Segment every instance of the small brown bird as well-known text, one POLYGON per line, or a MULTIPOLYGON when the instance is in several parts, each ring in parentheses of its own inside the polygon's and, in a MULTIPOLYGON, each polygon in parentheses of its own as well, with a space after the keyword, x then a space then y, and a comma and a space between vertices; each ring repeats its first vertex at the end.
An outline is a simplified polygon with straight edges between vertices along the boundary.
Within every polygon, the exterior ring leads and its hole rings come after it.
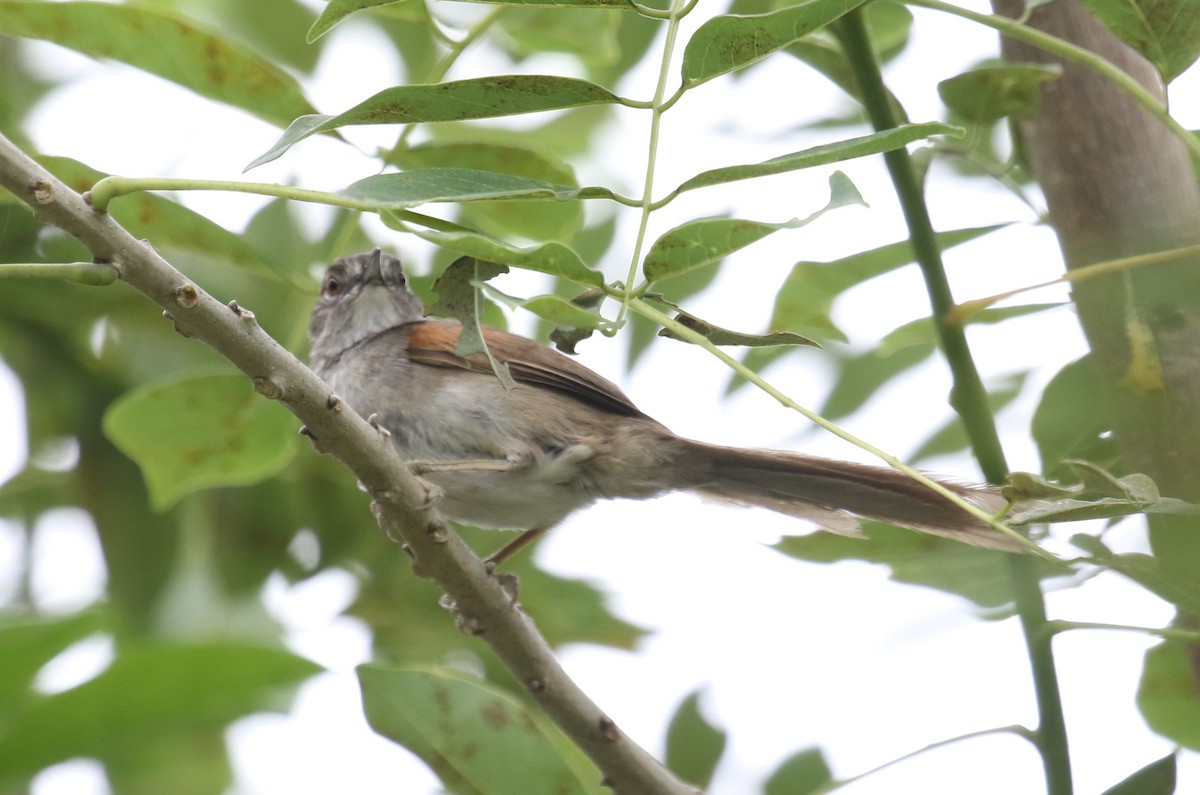
MULTIPOLYGON (((615 385, 574 360, 540 343, 493 328, 483 330, 487 347, 496 360, 507 364, 517 386, 505 389, 482 354, 461 357, 456 352, 462 326, 456 321, 425 318, 422 304, 408 286, 400 261, 377 250, 341 258, 328 268, 309 328, 312 368, 361 416, 375 415, 403 456, 445 494, 438 507, 448 517, 473 525, 529 531, 492 558, 498 562, 575 511, 601 498, 643 499, 678 489, 723 501, 758 506, 805 519, 835 533, 858 534, 857 517, 875 519, 985 547, 1008 550, 1019 549, 1013 541, 928 488, 895 470, 786 452, 718 446, 681 438, 637 409, 615 385)), ((1006 503, 994 489, 942 484, 988 512, 997 513, 1006 503)))

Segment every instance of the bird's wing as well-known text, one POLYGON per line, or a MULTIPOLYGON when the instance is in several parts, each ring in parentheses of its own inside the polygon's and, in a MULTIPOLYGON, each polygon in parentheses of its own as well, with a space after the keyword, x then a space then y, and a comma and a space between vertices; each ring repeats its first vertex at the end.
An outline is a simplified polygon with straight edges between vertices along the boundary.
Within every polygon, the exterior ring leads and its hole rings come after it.
MULTIPOLYGON (((625 416, 644 416, 617 386, 571 358, 535 341, 496 329, 484 326, 483 334, 488 350, 497 361, 508 364, 512 378, 518 382, 549 388, 600 408, 625 416)), ((408 342, 410 360, 425 365, 458 368, 474 372, 491 374, 492 370, 486 356, 479 352, 463 358, 456 353, 462 328, 458 321, 440 320, 424 320, 410 326, 408 342)))

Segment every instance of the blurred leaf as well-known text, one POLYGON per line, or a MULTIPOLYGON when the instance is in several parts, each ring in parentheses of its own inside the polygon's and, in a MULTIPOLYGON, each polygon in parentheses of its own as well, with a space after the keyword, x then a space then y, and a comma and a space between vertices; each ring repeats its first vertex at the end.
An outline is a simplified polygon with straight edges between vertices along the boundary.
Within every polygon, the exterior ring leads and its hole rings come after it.
POLYGON ((810 748, 795 753, 786 759, 767 780, 764 786, 763 795, 806 795, 819 790, 832 781, 832 773, 822 751, 818 748, 810 748))
POLYGON ((454 121, 501 117, 598 104, 617 103, 619 99, 606 89, 584 80, 547 75, 500 75, 435 84, 395 86, 378 93, 339 115, 305 115, 295 119, 275 145, 248 165, 247 170, 276 159, 297 142, 314 134, 333 130, 344 126, 378 124, 406 124, 419 122, 454 121))
POLYGON ((18 715, 21 703, 34 697, 32 685, 35 676, 44 665, 70 646, 102 628, 101 614, 93 609, 65 617, 47 617, 7 615, 0 624, 0 737, 5 733, 11 716, 18 715))
POLYGON ((595 770, 586 771, 577 759, 563 759, 560 745, 552 739, 538 714, 502 691, 456 671, 424 668, 389 668, 367 664, 358 668, 366 717, 373 730, 415 753, 437 774, 449 791, 462 794, 513 795, 552 795, 565 792, 602 793, 595 770))
POLYGON ((1166 83, 1170 82, 1194 63, 1200 52, 1200 6, 1189 0, 1083 0, 1083 4, 1104 24, 1128 45, 1154 63, 1166 83))
POLYGON ((500 173, 461 168, 430 168, 419 170, 375 175, 358 181, 338 193, 348 198, 369 203, 380 209, 401 209, 420 205, 429 202, 532 199, 572 202, 579 199, 607 198, 613 195, 607 189, 595 187, 573 188, 540 180, 500 173))
POLYGON ((468 2, 520 6, 535 6, 572 7, 583 7, 587 8, 602 7, 625 8, 633 9, 635 7, 630 0, 467 0, 468 2))
POLYGON ((488 285, 484 285, 484 293, 491 299, 512 309, 523 309, 559 326, 574 328, 609 329, 613 327, 613 323, 595 312, 590 311, 556 295, 540 295, 525 299, 513 298, 488 285))
MULTIPOLYGON (((909 462, 914 464, 935 456, 959 452, 968 448, 969 441, 961 420, 955 416, 923 441, 909 457, 909 462)), ((987 390, 987 402, 993 416, 997 414, 1018 397, 1028 376, 1028 371, 1009 375, 987 390)))
POLYGON ((1071 537, 1071 543, 1088 552, 1098 563, 1122 574, 1187 612, 1200 613, 1200 582, 1194 576, 1194 572, 1181 573, 1159 559, 1146 554, 1134 553, 1114 554, 1096 537, 1080 534, 1071 537))
MULTIPOLYGON (((880 344, 881 351, 887 352, 898 348, 937 341, 937 332, 931 317, 923 317, 905 324, 888 333, 880 344)), ((1057 303, 1019 305, 1007 307, 990 307, 965 314, 959 321, 965 325, 976 324, 989 325, 1050 310, 1061 308, 1065 304, 1057 303)))
POLYGON ((256 394, 243 375, 209 375, 178 378, 138 387, 114 402, 104 417, 104 432, 118 447, 141 466, 155 507, 161 511, 188 493, 213 486, 253 484, 279 472, 296 453, 295 420, 289 412, 256 394))
POLYGON ((312 73, 322 53, 321 48, 311 46, 303 38, 317 15, 301 0, 257 0, 251 3, 240 0, 173 0, 169 5, 214 29, 237 39, 264 56, 308 74, 312 73))
POLYGON ((237 717, 265 709, 280 709, 286 702, 279 697, 286 691, 321 670, 318 665, 283 650, 232 642, 123 646, 112 664, 96 677, 72 689, 43 698, 12 718, 7 732, 0 736, 0 780, 31 774, 51 764, 77 757, 123 757, 132 746, 202 729, 220 728, 237 717))
POLYGON ((306 36, 306 41, 311 44, 323 36, 348 16, 358 11, 371 8, 400 5, 412 10, 408 12, 411 18, 423 20, 426 16, 423 0, 329 0, 319 17, 313 22, 306 36))
POLYGON ((688 88, 756 62, 821 28, 861 5, 866 0, 810 0, 799 4, 763 14, 748 16, 716 16, 704 22, 685 46, 682 68, 683 84, 688 88))
POLYGON ((1173 795, 1176 790, 1176 754, 1172 753, 1143 767, 1116 785, 1106 790, 1102 795, 1173 795))
POLYGON ((1176 640, 1166 640, 1146 652, 1142 676, 1137 693, 1137 704, 1148 725, 1155 732, 1186 748, 1200 751, 1200 686, 1197 682, 1196 669, 1196 645, 1176 640))
MULTIPOLYGON (((785 538, 773 547, 788 556, 819 563, 827 563, 845 560, 860 560, 887 565, 891 570, 890 578, 898 582, 920 585, 959 595, 983 607, 998 607, 1007 605, 1012 600, 1010 575, 1005 560, 1006 553, 979 548, 951 540, 875 522, 863 522, 866 539, 851 538, 821 531, 802 536, 785 538)), ((1039 560, 1037 564, 1042 577, 1062 573, 1051 568, 1049 564, 1039 560)))
MULTIPOLYGON (((478 641, 453 630, 452 618, 437 603, 442 591, 432 582, 413 577, 400 550, 383 543, 366 507, 368 499, 350 489, 344 490, 345 504, 356 509, 361 518, 355 525, 343 518, 323 533, 340 528, 343 538, 349 524, 358 543, 350 558, 355 567, 367 566, 370 574, 349 613, 372 626, 377 658, 406 663, 455 662, 480 657, 491 682, 512 683, 511 677, 478 641), (356 496, 358 507, 350 502, 356 496)), ((552 647, 584 643, 631 650, 646 632, 613 616, 606 606, 606 596, 588 582, 551 575, 537 566, 533 555, 520 555, 505 563, 505 569, 519 578, 522 603, 552 647)), ((511 537, 494 531, 459 526, 458 531, 482 557, 497 551, 511 537)))
MULTIPOLYGON (((840 42, 825 30, 788 45, 786 51, 822 74, 851 97, 859 99, 858 85, 840 42)), ((862 10, 873 44, 877 50, 881 61, 885 63, 896 57, 908 44, 913 15, 906 7, 898 3, 877 1, 867 4, 862 10)), ((906 119, 906 114, 889 92, 897 118, 906 119)))
POLYGON ((860 355, 847 357, 839 355, 836 360, 838 368, 837 376, 833 380, 833 386, 818 412, 832 421, 847 416, 859 409, 889 381, 928 359, 936 349, 935 342, 929 341, 896 348, 882 345, 860 355))
POLYGON ((862 197, 847 177, 839 171, 830 176, 830 199, 825 206, 803 219, 796 218, 780 223, 765 223, 731 218, 711 218, 692 221, 671 229, 656 240, 644 259, 642 268, 647 281, 654 282, 680 275, 720 260, 729 254, 755 242, 776 231, 803 227, 831 210, 851 204, 866 206, 862 197))
MULTIPOLYGON (((182 251, 230 266, 246 269, 256 275, 275 279, 279 278, 272 265, 240 236, 229 231, 205 217, 173 201, 153 193, 139 192, 112 202, 107 211, 132 235, 154 241, 156 247, 167 255, 182 251)), ((80 193, 87 191, 98 181, 107 175, 73 159, 58 157, 40 157, 39 162, 72 189, 80 193)))
POLYGON ((939 83, 937 92, 946 106, 967 121, 984 124, 990 124, 1007 117, 1033 113, 1041 106, 1041 85, 1059 77, 1063 71, 1060 65, 1005 63, 978 67, 939 83))
POLYGON ((604 284, 603 275, 587 267, 572 250, 561 244, 552 242, 526 248, 518 248, 484 236, 467 232, 440 232, 432 230, 412 229, 414 234, 449 251, 481 260, 544 273, 564 278, 584 286, 599 287, 604 284))
POLYGON ((962 128, 938 122, 904 125, 881 132, 855 138, 847 139, 780 156, 760 163, 731 166, 705 171, 683 182, 667 198, 671 198, 683 192, 752 178, 774 175, 896 150, 916 141, 939 135, 962 137, 962 128))
POLYGON ((597 3, 589 2, 586 20, 581 18, 578 6, 559 4, 552 6, 509 8, 496 21, 498 29, 503 32, 499 43, 518 60, 530 56, 548 53, 568 53, 590 67, 612 65, 621 57, 617 36, 623 14, 621 8, 614 9, 602 8, 609 3, 602 1, 597 3))
POLYGON ((215 795, 233 790, 233 774, 226 748, 224 733, 221 728, 206 728, 196 731, 146 739, 121 749, 115 749, 104 759, 104 771, 113 793, 155 795, 168 792, 172 795, 215 795))
POLYGON ((913 19, 912 12, 905 6, 898 2, 871 2, 864 9, 864 19, 870 32, 873 45, 877 50, 882 62, 887 63, 901 53, 909 43, 913 19))
POLYGON ((1111 434, 1112 421, 1101 383, 1090 356, 1085 356, 1062 368, 1047 385, 1032 420, 1031 433, 1038 448, 1044 473, 1053 479, 1061 480, 1074 474, 1063 462, 1070 459, 1082 459, 1094 462, 1110 471, 1119 471, 1120 456, 1111 434))
POLYGON ((713 774, 727 745, 727 734, 709 722, 700 714, 698 692, 692 692, 682 701, 672 717, 667 728, 665 761, 668 768, 685 781, 705 790, 710 785, 713 774))
MULTIPOLYGON (((459 168, 512 175, 572 188, 578 186, 573 170, 565 163, 528 148, 484 142, 458 142, 454 143, 430 143, 395 153, 393 161, 406 169, 459 168)), ((553 239, 567 242, 581 228, 584 216, 582 203, 509 200, 492 202, 466 202, 462 208, 462 223, 498 237, 518 236, 541 241, 553 239)))
POLYGON ((87 2, 42 2, 38 0, 0 0, 0 32, 10 35, 44 39, 96 58, 111 58, 165 78, 210 99, 237 107, 279 126, 313 110, 293 78, 270 61, 199 26, 179 15, 143 6, 87 2))
MULTIPOLYGON (((834 300, 842 293, 852 287, 913 262, 914 258, 910 242, 905 240, 828 262, 798 262, 778 292, 771 322, 771 329, 785 328, 819 336, 829 336, 842 341, 845 337, 832 321, 830 313, 834 300)), ((997 225, 937 233, 939 248, 943 251, 985 235, 1002 227, 997 225)))

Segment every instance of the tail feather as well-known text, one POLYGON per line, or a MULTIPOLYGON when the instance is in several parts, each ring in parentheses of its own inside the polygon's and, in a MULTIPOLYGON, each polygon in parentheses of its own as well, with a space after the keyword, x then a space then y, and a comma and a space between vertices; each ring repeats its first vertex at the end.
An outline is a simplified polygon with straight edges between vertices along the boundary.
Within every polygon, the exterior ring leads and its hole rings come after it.
MULTIPOLYGON (((878 520, 984 547, 1009 551, 1022 551, 1021 545, 934 491, 896 470, 779 451, 730 448, 689 441, 689 452, 696 478, 688 489, 694 493, 724 501, 760 506, 788 515, 806 519, 830 531, 846 535, 860 535, 857 518, 878 520)), ((989 513, 999 513, 1007 503, 995 489, 962 485, 938 479, 940 484, 989 513)))

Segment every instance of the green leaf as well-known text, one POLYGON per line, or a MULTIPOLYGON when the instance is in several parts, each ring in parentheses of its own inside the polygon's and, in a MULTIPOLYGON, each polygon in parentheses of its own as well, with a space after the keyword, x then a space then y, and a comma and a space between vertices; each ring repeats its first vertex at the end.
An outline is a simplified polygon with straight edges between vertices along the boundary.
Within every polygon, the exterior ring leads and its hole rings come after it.
POLYGON ((1176 753, 1172 753, 1143 767, 1119 783, 1106 790, 1102 795, 1173 795, 1176 789, 1177 777, 1176 753))
POLYGON ((614 8, 633 9, 637 7, 629 0, 465 0, 469 2, 518 6, 575 7, 592 8, 614 8))
POLYGON ((509 8, 495 20, 499 35, 494 38, 517 61, 533 56, 545 57, 548 53, 566 53, 591 69, 608 67, 617 63, 621 57, 621 47, 618 37, 627 6, 608 7, 593 5, 585 20, 574 8, 559 12, 560 7, 550 10, 544 7, 509 8))
POLYGON ((1059 77, 1063 68, 1057 65, 1005 63, 978 67, 939 83, 937 92, 946 106, 967 121, 983 124, 991 124, 1002 118, 1032 113, 1041 106, 1041 85, 1059 77))
POLYGON ((521 199, 536 199, 568 202, 583 198, 611 198, 611 192, 601 188, 573 188, 540 180, 500 173, 462 168, 429 168, 420 170, 375 175, 358 181, 339 192, 348 198, 368 203, 379 209, 402 209, 430 202, 458 202, 521 199))
POLYGON ((965 133, 962 128, 938 122, 903 125, 886 131, 844 140, 781 156, 761 163, 731 166, 705 171, 685 181, 667 197, 671 198, 686 191, 742 180, 788 172, 896 150, 910 143, 936 135, 960 137, 965 133))
POLYGON ((465 357, 480 353, 486 356, 492 371, 507 391, 516 387, 507 364, 496 360, 486 345, 481 325, 482 309, 481 289, 485 281, 508 271, 507 265, 484 261, 466 255, 451 263, 433 285, 439 301, 426 309, 431 314, 455 318, 463 325, 455 352, 458 356, 465 357))
POLYGON ((686 45, 682 67, 683 85, 689 88, 716 77, 754 63, 823 27, 863 4, 866 0, 809 0, 799 4, 764 14, 744 16, 726 15, 713 17, 700 26, 686 45))
MULTIPOLYGON (((905 240, 828 262, 798 262, 778 292, 771 322, 771 328, 785 328, 841 340, 847 339, 833 322, 830 313, 835 299, 850 288, 913 262, 914 256, 910 242, 905 240)), ((998 225, 949 231, 937 234, 939 248, 944 251, 987 234, 1002 227, 998 225)))
MULTIPOLYGON (((48 662, 74 643, 101 629, 100 613, 91 610, 62 618, 24 618, 9 616, 0 626, 0 715, 17 715, 18 704, 33 695, 31 685, 37 672, 48 662)), ((5 721, 0 721, 1 728, 5 721)))
POLYGON ((39 0, 0 0, 0 32, 13 36, 44 39, 96 58, 110 58, 165 78, 210 99, 237 107, 279 126, 313 110, 293 78, 270 61, 184 17, 145 6, 91 2, 46 3, 39 0))
POLYGON ((72 689, 44 698, 6 722, 6 731, 0 738, 0 779, 32 774, 43 767, 75 757, 123 757, 129 747, 201 729, 218 729, 241 715, 281 707, 280 693, 322 670, 316 664, 283 650, 232 642, 211 642, 200 644, 123 645, 113 663, 99 675, 72 689))
POLYGON ((319 17, 315 20, 307 33, 306 42, 312 44, 327 33, 348 16, 361 10, 383 6, 402 5, 414 10, 404 18, 423 19, 427 16, 422 0, 329 0, 319 17))
MULTIPOLYGON (((255 274, 276 280, 280 278, 273 268, 241 235, 235 234, 205 217, 171 200, 150 192, 139 192, 112 202, 107 212, 137 238, 153 239, 157 249, 166 252, 185 252, 211 261, 245 269, 255 274)), ((39 162, 71 188, 80 193, 87 191, 98 181, 108 175, 72 159, 60 157, 39 157, 39 162)))
POLYGON ((832 782, 832 773, 822 751, 818 748, 810 748, 795 753, 786 759, 766 781, 763 791, 764 795, 807 795, 818 790, 832 782))
MULTIPOLYGON (((795 333, 783 331, 759 335, 738 332, 718 327, 677 308, 674 319, 682 325, 701 335, 714 345, 725 346, 739 346, 755 348, 786 346, 809 346, 820 347, 819 343, 811 339, 795 333)), ((663 337, 687 342, 691 341, 676 334, 669 328, 663 328, 657 333, 663 337)))
POLYGON ((580 329, 612 329, 612 322, 601 316, 559 296, 550 294, 540 295, 527 299, 520 299, 509 296, 489 285, 484 285, 483 288, 486 295, 493 300, 506 305, 512 309, 523 309, 559 326, 580 329))
POLYGON ((584 770, 576 759, 562 757, 561 748, 537 714, 515 698, 483 682, 455 671, 424 668, 386 668, 372 664, 358 667, 365 714, 371 729, 415 753, 440 777, 446 789, 459 794, 498 795, 554 795, 567 792, 600 793, 598 773, 584 770))
POLYGON ((830 178, 831 197, 826 206, 804 219, 795 218, 783 223, 765 223, 745 220, 724 218, 703 219, 686 223, 668 231, 653 244, 643 263, 643 273, 648 281, 653 282, 680 275, 720 260, 729 254, 782 229, 795 229, 807 225, 828 211, 851 204, 865 205, 861 195, 845 175, 836 171, 830 178))
POLYGON ((1174 640, 1167 640, 1147 651, 1142 675, 1137 694, 1137 705, 1152 730, 1189 749, 1200 750, 1200 690, 1194 668, 1194 645, 1174 640))
POLYGON ((141 466, 153 504, 159 510, 165 509, 189 493, 209 487, 255 483, 282 471, 296 451, 295 420, 289 412, 256 394, 243 375, 208 375, 176 378, 136 388, 113 403, 104 416, 103 430, 116 446, 141 466))
POLYGON ((1128 45, 1154 63, 1166 83, 1170 82, 1194 63, 1200 52, 1200 6, 1190 0, 1083 0, 1083 4, 1104 24, 1128 45))
MULTIPOLYGON (((931 318, 926 317, 909 322, 888 333, 880 343, 880 352, 887 353, 901 348, 935 342, 937 338, 936 329, 931 318)), ((990 307, 967 314, 960 319, 965 325, 976 324, 991 325, 1009 320, 1063 307, 1062 303, 1046 303, 1020 305, 1008 307, 990 307)))
POLYGON ((1031 433, 1038 448, 1044 474, 1054 479, 1064 479, 1073 473, 1063 462, 1072 459, 1082 459, 1092 461, 1111 471, 1119 471, 1120 455, 1111 434, 1112 421, 1100 379, 1089 356, 1085 356, 1061 368, 1047 385, 1032 420, 1031 433))
POLYGON ((601 287, 604 283, 603 274, 588 268, 571 249, 561 244, 552 242, 526 248, 518 248, 480 234, 465 232, 442 232, 431 230, 413 229, 414 234, 438 246, 458 254, 474 257, 482 261, 493 262, 561 277, 588 287, 601 287))
MULTIPOLYGON (((406 170, 444 168, 472 169, 533 179, 557 186, 578 187, 574 172, 570 166, 541 152, 518 146, 475 141, 471 142, 430 143, 400 151, 391 160, 406 170)), ((467 202, 462 209, 461 223, 499 237, 518 237, 541 241, 552 239, 568 241, 582 226, 584 216, 582 203, 576 202, 561 202, 509 200, 500 202, 467 202)))
POLYGON ((1200 613, 1200 583, 1194 576, 1193 572, 1182 574, 1161 560, 1149 555, 1138 553, 1114 554, 1096 537, 1080 534, 1071 537, 1071 543, 1088 552, 1097 562, 1129 578, 1169 602, 1188 612, 1200 613))
MULTIPOLYGON (((910 462, 914 464, 930 457, 958 452, 967 449, 970 443, 961 420, 957 416, 950 420, 923 441, 916 450, 908 457, 910 462)), ((1019 396, 1029 372, 1022 372, 1007 376, 987 391, 987 402, 992 414, 996 415, 1019 396)))
POLYGON ((1175 498, 1161 497, 1157 486, 1149 476, 1137 473, 1118 478, 1089 462, 1077 460, 1064 462, 1076 473, 1081 486, 1066 488, 1047 483, 1028 473, 1013 473, 1004 489, 1005 496, 1014 502, 1024 498, 1034 498, 1040 500, 1035 505, 1015 511, 1009 517, 1010 523, 1015 525, 1117 518, 1140 513, 1187 515, 1200 515, 1200 507, 1175 498))
MULTIPOLYGON (((1006 606, 1012 599, 1011 583, 1004 553, 971 546, 955 541, 875 522, 863 522, 866 539, 851 538, 821 531, 802 536, 785 538, 773 547, 786 555, 804 560, 825 563, 847 560, 860 560, 889 565, 891 579, 900 582, 922 585, 962 596, 984 607, 1006 606)), ((1043 561, 1037 561, 1043 577, 1061 573, 1043 561)))
POLYGON ((859 409, 878 392, 884 384, 929 358, 937 348, 933 340, 906 346, 896 346, 886 345, 886 337, 877 347, 860 355, 846 356, 835 353, 838 370, 831 389, 819 411, 821 415, 833 420, 848 416, 859 409))
POLYGON ((442 83, 398 86, 379 92, 353 108, 335 116, 307 115, 296 118, 274 146, 247 166, 247 170, 276 159, 295 143, 314 134, 352 125, 395 124, 483 119, 619 102, 616 96, 600 86, 581 79, 546 75, 501 75, 442 83))
POLYGON ((700 712, 698 692, 693 692, 683 700, 672 717, 667 729, 666 750, 666 766, 684 780, 703 789, 708 788, 727 743, 727 736, 725 732, 708 722, 700 712))

